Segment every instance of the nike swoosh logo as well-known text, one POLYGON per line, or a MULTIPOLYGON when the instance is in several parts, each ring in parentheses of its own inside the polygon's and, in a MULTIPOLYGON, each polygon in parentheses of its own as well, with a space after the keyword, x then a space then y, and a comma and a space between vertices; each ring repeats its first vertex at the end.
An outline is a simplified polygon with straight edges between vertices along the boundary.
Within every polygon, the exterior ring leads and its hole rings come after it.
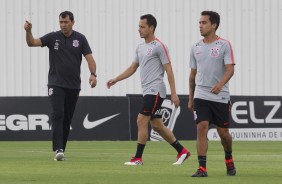
POLYGON ((119 115, 120 113, 116 114, 100 119, 95 121, 89 121, 88 119, 88 115, 90 114, 87 114, 83 122, 84 127, 87 129, 91 129, 113 118, 114 118, 114 117, 119 115))

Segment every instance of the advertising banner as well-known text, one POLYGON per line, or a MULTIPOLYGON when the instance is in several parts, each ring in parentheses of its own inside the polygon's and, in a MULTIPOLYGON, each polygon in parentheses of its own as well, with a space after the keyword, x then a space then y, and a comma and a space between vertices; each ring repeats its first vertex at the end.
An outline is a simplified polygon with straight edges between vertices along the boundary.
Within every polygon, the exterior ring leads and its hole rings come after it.
MULTIPOLYGON (((127 97, 79 97, 71 126, 71 129, 69 137, 70 140, 129 140, 130 138, 129 126, 128 105, 127 97)), ((49 100, 49 97, 0 97, 0 140, 4 141, 7 140, 51 140, 51 108, 49 100)))
MULTIPOLYGON (((259 140, 269 140, 273 141, 282 140, 282 109, 281 105, 282 101, 282 97, 270 96, 267 97, 263 96, 232 96, 231 99, 232 103, 231 114, 231 118, 230 133, 234 141, 235 140, 248 140, 252 141, 259 140)), ((210 128, 208 135, 208 140, 220 140, 215 128, 210 128)))
MULTIPOLYGON (((79 97, 71 126, 71 130, 69 140, 137 140, 137 116, 141 107, 142 99, 142 95, 128 95, 124 97, 79 97)), ((282 97, 268 96, 269 97, 251 96, 231 96, 232 103, 230 121, 230 133, 233 139, 238 141, 242 140, 259 141, 265 140, 282 141, 282 97)), ((49 97, 0 97, 0 141, 37 140, 51 140, 51 110, 49 97)), ((161 111, 164 124, 172 131, 179 140, 196 140, 196 125, 193 117, 193 113, 187 109, 188 99, 188 95, 180 95, 180 106, 176 109, 171 103, 169 95, 163 103, 161 111)), ((149 136, 149 140, 156 141, 160 141, 164 139, 149 126, 148 128, 149 136)), ((215 128, 212 124, 208 133, 208 140, 220 140, 215 128)))
POLYGON ((47 97, 0 97, 0 140, 4 141, 7 140, 47 140, 51 139, 51 130, 49 118, 50 114, 50 104, 47 97))

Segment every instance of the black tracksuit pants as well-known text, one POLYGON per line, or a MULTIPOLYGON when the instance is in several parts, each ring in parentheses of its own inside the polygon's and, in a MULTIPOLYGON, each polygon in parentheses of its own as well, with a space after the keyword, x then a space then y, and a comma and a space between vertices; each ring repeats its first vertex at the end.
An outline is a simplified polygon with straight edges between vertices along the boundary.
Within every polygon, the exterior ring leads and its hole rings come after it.
POLYGON ((51 119, 52 123, 52 137, 53 151, 57 151, 55 150, 61 149, 65 151, 68 138, 70 129, 71 122, 79 95, 80 90, 78 89, 69 89, 56 86, 48 86, 48 94, 50 99, 52 110, 52 115, 51 119))

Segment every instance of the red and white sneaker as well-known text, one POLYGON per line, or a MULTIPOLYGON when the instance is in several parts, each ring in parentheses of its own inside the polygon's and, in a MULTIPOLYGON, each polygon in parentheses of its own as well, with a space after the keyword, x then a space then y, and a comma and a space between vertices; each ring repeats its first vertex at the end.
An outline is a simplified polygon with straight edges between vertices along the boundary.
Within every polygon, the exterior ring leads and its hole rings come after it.
POLYGON ((174 164, 173 162, 173 165, 179 165, 183 164, 183 163, 187 158, 188 160, 188 158, 191 154, 190 153, 187 149, 183 148, 181 152, 178 154, 176 158, 177 158, 177 160, 174 164))
POLYGON ((142 158, 138 158, 132 157, 132 158, 129 162, 125 162, 124 165, 135 166, 139 165, 143 165, 142 158))

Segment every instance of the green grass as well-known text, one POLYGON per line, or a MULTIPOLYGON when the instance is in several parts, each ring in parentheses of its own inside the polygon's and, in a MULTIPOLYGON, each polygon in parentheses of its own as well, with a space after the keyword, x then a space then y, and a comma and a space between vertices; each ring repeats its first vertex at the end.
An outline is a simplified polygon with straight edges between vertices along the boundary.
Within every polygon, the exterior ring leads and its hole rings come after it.
POLYGON ((233 142, 233 151, 237 172, 236 177, 227 177, 225 173, 224 155, 220 142, 209 141, 209 146, 207 167, 209 176, 208 178, 194 178, 190 177, 196 170, 198 166, 195 144, 195 141, 181 141, 181 143, 191 151, 192 155, 182 166, 174 166, 170 165, 175 161, 176 152, 165 142, 148 142, 146 146, 143 158, 144 165, 135 167, 125 166, 122 164, 135 154, 136 142, 120 141, 69 141, 66 155, 68 160, 63 162, 58 162, 53 160, 53 154, 51 151, 51 142, 46 142, 0 142, 0 183, 3 184, 87 184, 183 184, 203 183, 216 184, 241 184, 245 183, 250 184, 266 184, 270 183, 275 184, 282 183, 282 142, 233 142))

